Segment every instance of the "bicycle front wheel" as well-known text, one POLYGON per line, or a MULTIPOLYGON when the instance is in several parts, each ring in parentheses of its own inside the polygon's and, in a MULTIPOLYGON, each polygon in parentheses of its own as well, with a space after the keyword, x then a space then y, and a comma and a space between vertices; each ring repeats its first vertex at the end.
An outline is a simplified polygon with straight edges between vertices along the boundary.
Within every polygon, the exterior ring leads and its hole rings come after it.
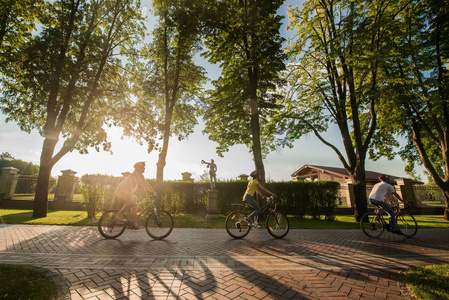
POLYGON ((157 213, 153 213, 147 218, 145 226, 146 231, 148 235, 154 239, 158 240, 166 238, 172 231, 174 226, 174 222, 172 216, 168 212, 164 211, 157 211, 157 213))
POLYGON ((240 239, 243 238, 248 234, 250 230, 250 226, 248 222, 244 221, 247 217, 245 213, 239 212, 231 212, 227 217, 225 223, 226 230, 228 234, 232 237, 236 239, 240 239))
POLYGON ((288 234, 289 230, 289 223, 288 218, 283 214, 278 212, 274 212, 270 214, 269 214, 266 220, 266 223, 267 229, 270 234, 271 235, 276 238, 282 238, 286 236, 288 234))
POLYGON ((384 224, 383 223, 380 217, 376 214, 372 212, 368 212, 361 218, 360 223, 361 228, 364 233, 369 237, 375 239, 377 239, 381 237, 385 230, 384 224))
POLYGON ((115 216, 117 214, 118 210, 109 210, 111 211, 106 211, 101 217, 98 224, 98 229, 101 235, 107 239, 113 239, 119 237, 126 229, 126 223, 116 219, 115 216))
POLYGON ((417 222, 416 221, 414 217, 409 213, 405 211, 400 213, 400 214, 396 216, 396 223, 399 230, 407 237, 412 237, 416 235, 418 228, 417 222))

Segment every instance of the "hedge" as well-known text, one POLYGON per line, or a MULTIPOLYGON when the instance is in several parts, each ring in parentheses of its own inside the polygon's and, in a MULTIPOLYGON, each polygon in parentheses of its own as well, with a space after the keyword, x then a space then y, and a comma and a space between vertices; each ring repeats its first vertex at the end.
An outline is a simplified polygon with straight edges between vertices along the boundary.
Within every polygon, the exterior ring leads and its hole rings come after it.
MULTIPOLYGON (((271 182, 266 185, 267 189, 271 191, 277 195, 276 202, 279 211, 301 218, 307 215, 311 216, 316 219, 320 219, 322 215, 327 220, 334 220, 339 192, 339 183, 331 181, 323 181, 305 182, 271 182)), ((206 213, 207 205, 207 191, 210 187, 210 183, 200 183, 172 181, 164 182, 162 198, 162 208, 172 213, 184 213, 193 214, 206 213)), ((218 191, 217 208, 219 214, 228 214, 232 209, 231 203, 242 203, 242 199, 248 183, 248 181, 224 181, 215 183, 218 191)), ((95 186, 102 190, 106 186, 110 192, 107 192, 102 201, 103 210, 112 207, 120 207, 121 203, 114 203, 113 191, 122 178, 114 178, 106 176, 94 175, 82 176, 81 182, 82 188, 86 189, 86 186, 95 186)), ((155 181, 148 181, 153 187, 155 181)), ((89 198, 84 200, 89 203, 89 198)), ((89 193, 94 193, 91 189, 89 193)), ((261 198, 258 203, 262 203, 261 198)))

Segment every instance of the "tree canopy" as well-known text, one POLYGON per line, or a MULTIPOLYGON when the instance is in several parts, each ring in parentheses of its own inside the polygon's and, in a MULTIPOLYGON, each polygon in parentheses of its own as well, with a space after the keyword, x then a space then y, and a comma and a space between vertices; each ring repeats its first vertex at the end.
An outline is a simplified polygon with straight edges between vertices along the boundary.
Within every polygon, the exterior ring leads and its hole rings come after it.
POLYGON ((28 132, 36 128, 44 138, 44 142, 40 165, 40 172, 37 184, 34 212, 34 216, 45 216, 46 212, 50 172, 55 163, 70 151, 76 149, 83 153, 87 152, 88 147, 109 150, 110 145, 107 141, 103 127, 114 115, 118 117, 125 114, 116 114, 125 104, 127 90, 124 70, 118 54, 123 54, 134 47, 143 33, 140 11, 139 1, 129 0, 59 0, 45 3, 45 8, 39 17, 40 29, 32 38, 22 45, 2 70, 2 95, 0 100, 2 112, 8 115, 8 120, 15 120, 21 129, 28 132), (58 150, 56 146, 61 138, 63 143, 58 150))
POLYGON ((235 0, 227 1, 206 1, 206 12, 204 16, 205 32, 205 44, 208 50, 203 54, 211 63, 219 64, 222 72, 220 77, 213 82, 214 89, 209 92, 206 110, 204 117, 206 124, 205 132, 209 134, 209 138, 219 144, 217 151, 220 156, 234 144, 244 144, 250 148, 254 156, 255 166, 259 171, 263 180, 265 173, 263 163, 263 153, 267 153, 274 145, 273 128, 267 125, 270 117, 270 112, 279 96, 275 89, 283 85, 280 74, 285 68, 284 62, 285 56, 282 50, 283 39, 280 34, 282 16, 277 15, 277 11, 282 4, 282 0, 274 1, 250 0, 241 1, 235 0))

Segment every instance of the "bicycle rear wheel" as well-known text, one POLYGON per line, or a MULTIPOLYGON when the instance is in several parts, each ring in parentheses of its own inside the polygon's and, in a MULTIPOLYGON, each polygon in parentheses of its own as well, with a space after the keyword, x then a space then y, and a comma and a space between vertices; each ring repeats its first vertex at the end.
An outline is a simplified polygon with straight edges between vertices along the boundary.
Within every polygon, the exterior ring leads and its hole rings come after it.
POLYGON ((368 212, 361 218, 360 223, 361 228, 364 233, 369 237, 375 239, 377 239, 381 237, 385 230, 384 224, 383 223, 380 217, 376 214, 372 212, 368 212))
POLYGON ((227 217, 225 223, 226 230, 231 237, 238 239, 244 238, 249 232, 251 227, 250 226, 245 220, 247 216, 244 213, 240 212, 231 212, 227 217))
POLYGON ((101 217, 98 224, 98 229, 101 235, 106 238, 109 239, 113 239, 119 237, 126 230, 127 224, 115 218, 116 213, 117 214, 118 210, 109 210, 104 213, 101 217))
POLYGON ((163 239, 169 235, 172 231, 174 226, 174 222, 172 217, 169 212, 163 211, 157 211, 157 213, 153 213, 147 218, 145 226, 146 231, 148 235, 154 239, 158 240, 163 239))
POLYGON ((412 237, 416 235, 418 228, 418 227, 417 223, 415 219, 410 213, 403 211, 404 212, 400 212, 400 214, 396 216, 396 223, 399 230, 407 237, 412 237))
POLYGON ((266 225, 267 229, 270 234, 271 235, 276 238, 282 238, 286 236, 288 234, 289 230, 289 223, 288 218, 283 214, 278 212, 274 212, 270 214, 269 214, 266 220, 266 225))

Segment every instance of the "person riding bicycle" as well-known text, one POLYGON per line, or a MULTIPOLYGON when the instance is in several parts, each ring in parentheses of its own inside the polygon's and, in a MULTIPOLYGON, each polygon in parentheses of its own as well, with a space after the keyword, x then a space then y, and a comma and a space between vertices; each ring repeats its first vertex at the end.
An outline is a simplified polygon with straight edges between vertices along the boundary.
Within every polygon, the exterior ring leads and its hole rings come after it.
POLYGON ((255 209, 248 217, 245 221, 249 223, 252 227, 256 228, 260 228, 260 226, 256 220, 251 225, 251 220, 257 216, 261 210, 259 205, 255 199, 255 193, 259 194, 264 199, 264 195, 260 192, 262 191, 265 193, 271 194, 272 196, 276 196, 274 194, 262 186, 259 182, 259 174, 257 170, 253 171, 250 175, 252 178, 248 185, 242 201, 246 202, 255 209))
MULTIPOLYGON (((138 197, 134 193, 139 187, 146 191, 150 192, 154 195, 156 194, 152 187, 146 181, 143 175, 145 168, 145 162, 137 162, 134 166, 134 171, 121 182, 117 187, 115 191, 115 195, 120 198, 126 202, 119 212, 114 217, 123 222, 127 222, 126 217, 125 219, 124 214, 129 208, 130 212, 130 219, 133 220, 136 218, 137 212, 137 204, 138 197)), ((132 229, 138 229, 141 227, 135 221, 132 225, 132 229)))
POLYGON ((381 181, 373 186, 373 188, 369 196, 369 202, 373 205, 382 207, 389 215, 389 221, 390 231, 395 234, 402 234, 402 232, 396 228, 395 215, 394 211, 388 202, 392 203, 388 197, 388 194, 392 194, 396 199, 404 203, 405 203, 403 199, 397 194, 394 187, 390 183, 390 177, 387 175, 380 175, 379 178, 381 181))

